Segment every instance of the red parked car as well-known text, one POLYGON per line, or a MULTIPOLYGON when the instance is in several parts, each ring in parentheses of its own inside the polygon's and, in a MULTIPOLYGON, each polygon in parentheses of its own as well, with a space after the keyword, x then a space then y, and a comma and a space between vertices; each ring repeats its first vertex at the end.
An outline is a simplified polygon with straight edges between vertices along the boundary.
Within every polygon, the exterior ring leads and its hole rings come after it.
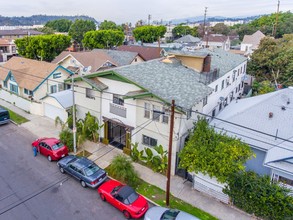
POLYGON ((38 152, 39 152, 48 158, 49 161, 56 160, 58 160, 68 155, 68 150, 67 146, 66 146, 57 139, 55 138, 39 138, 32 143, 32 146, 37 148, 38 152))
POLYGON ((103 201, 107 201, 115 207, 122 211, 126 219, 133 218, 139 218, 143 216, 148 209, 148 203, 146 199, 144 197, 137 193, 135 191, 132 187, 123 184, 115 180, 109 180, 101 185, 98 189, 98 192, 100 196, 103 201))

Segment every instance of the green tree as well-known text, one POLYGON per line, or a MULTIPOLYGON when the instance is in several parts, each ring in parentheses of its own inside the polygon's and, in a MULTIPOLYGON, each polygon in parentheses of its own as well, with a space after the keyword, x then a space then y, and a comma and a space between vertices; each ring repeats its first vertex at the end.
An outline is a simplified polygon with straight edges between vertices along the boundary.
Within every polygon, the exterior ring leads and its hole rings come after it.
POLYGON ((122 26, 116 25, 116 23, 112 21, 110 21, 104 20, 104 21, 100 23, 99 28, 99 30, 118 30, 123 31, 123 30, 122 26))
POLYGON ((95 31, 91 31, 87 32, 84 36, 83 43, 84 47, 89 49, 100 48, 111 48, 115 46, 118 46, 122 44, 124 39, 124 35, 122 31, 114 30, 99 30, 95 31))
POLYGON ((267 80, 276 84, 276 82, 283 85, 288 86, 292 85, 293 81, 293 75, 292 77, 293 67, 293 34, 288 35, 284 35, 281 39, 266 38, 262 39, 259 46, 257 50, 252 54, 251 59, 248 63, 247 72, 254 76, 258 82, 261 82, 267 80))
POLYGON ((222 34, 227 36, 230 32, 230 28, 226 25, 223 23, 217 23, 213 28, 212 26, 212 31, 216 34, 222 34))
POLYGON ((38 60, 42 60, 50 62, 65 49, 71 44, 71 41, 69 36, 61 35, 40 35, 38 36, 34 36, 17 39, 15 41, 16 47, 17 45, 19 55, 23 56, 24 57, 38 60))
POLYGON ((181 25, 183 24, 179 25, 173 28, 172 30, 172 34, 174 39, 177 39, 183 36, 187 35, 192 34, 192 31, 190 27, 189 26, 181 25))
POLYGON ((35 30, 43 33, 47 35, 54 34, 55 32, 52 28, 44 26, 45 27, 40 28, 36 28, 35 30))
POLYGON ((82 41, 86 32, 91 31, 92 31, 96 30, 96 26, 94 22, 89 20, 85 20, 77 19, 70 27, 68 34, 72 37, 71 38, 77 42, 77 43, 82 44, 82 41))
POLYGON ((141 26, 137 27, 133 30, 133 34, 137 42, 139 40, 145 43, 151 43, 157 41, 159 37, 160 38, 163 37, 166 32, 166 27, 162 25, 160 26, 152 26, 150 25, 146 26, 141 26))
POLYGON ((179 167, 186 169, 190 172, 201 173, 209 175, 211 177, 216 177, 218 181, 223 183, 227 181, 230 175, 234 173, 245 169, 244 162, 245 164, 246 160, 253 156, 253 153, 249 146, 241 141, 235 137, 231 137, 222 132, 218 133, 214 129, 210 127, 205 119, 199 119, 197 122, 193 132, 185 146, 179 155, 180 159, 179 167))
POLYGON ((71 25, 72 25, 72 21, 65 19, 58 19, 60 20, 56 20, 48 21, 45 25, 45 27, 47 27, 51 28, 56 31, 59 32, 68 32, 71 25))

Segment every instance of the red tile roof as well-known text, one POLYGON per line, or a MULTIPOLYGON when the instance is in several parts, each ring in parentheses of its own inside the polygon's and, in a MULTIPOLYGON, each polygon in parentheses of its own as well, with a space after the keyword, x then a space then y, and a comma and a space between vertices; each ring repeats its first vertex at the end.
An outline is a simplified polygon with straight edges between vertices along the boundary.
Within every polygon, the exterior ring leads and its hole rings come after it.
POLYGON ((153 47, 148 47, 132 45, 122 45, 118 47, 117 50, 121 51, 125 51, 136 52, 146 61, 159 58, 161 57, 161 48, 153 47))

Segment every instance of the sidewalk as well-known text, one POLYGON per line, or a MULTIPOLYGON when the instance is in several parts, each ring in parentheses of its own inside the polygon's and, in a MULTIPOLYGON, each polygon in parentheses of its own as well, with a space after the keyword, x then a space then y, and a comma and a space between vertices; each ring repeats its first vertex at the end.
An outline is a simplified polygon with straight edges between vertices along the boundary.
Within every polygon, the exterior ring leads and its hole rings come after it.
MULTIPOLYGON (((222 203, 217 200, 192 189, 192 185, 190 182, 186 182, 180 177, 176 176, 172 176, 170 190, 175 197, 179 198, 188 203, 205 211, 222 220, 246 220, 255 219, 247 214, 228 205, 222 203)), ((0 105, 1 105, 10 109, 16 113, 26 118, 30 121, 20 125, 38 137, 57 137, 61 129, 55 127, 54 121, 46 117, 32 115, 0 99, 0 105)), ((113 158, 117 155, 122 153, 122 151, 112 146, 99 143, 85 142, 85 149, 92 154, 89 158, 97 163, 100 167, 104 168, 108 166, 113 158)), ((135 168, 143 180, 164 190, 166 189, 166 177, 160 174, 154 172, 150 169, 134 162, 135 168)))

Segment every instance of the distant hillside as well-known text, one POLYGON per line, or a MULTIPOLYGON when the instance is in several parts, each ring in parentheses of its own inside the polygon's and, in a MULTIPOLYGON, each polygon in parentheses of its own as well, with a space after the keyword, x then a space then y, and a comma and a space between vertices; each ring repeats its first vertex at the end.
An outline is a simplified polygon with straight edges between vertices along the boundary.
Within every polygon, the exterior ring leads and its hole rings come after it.
POLYGON ((98 23, 94 18, 87 16, 82 15, 80 16, 65 16, 45 15, 35 15, 28 17, 20 16, 22 17, 4 17, 0 15, 0 26, 5 26, 3 25, 10 26, 17 26, 21 25, 25 26, 30 25, 41 25, 47 23, 48 21, 60 19, 67 19, 73 21, 77 19, 81 19, 94 21, 97 25, 98 23))

